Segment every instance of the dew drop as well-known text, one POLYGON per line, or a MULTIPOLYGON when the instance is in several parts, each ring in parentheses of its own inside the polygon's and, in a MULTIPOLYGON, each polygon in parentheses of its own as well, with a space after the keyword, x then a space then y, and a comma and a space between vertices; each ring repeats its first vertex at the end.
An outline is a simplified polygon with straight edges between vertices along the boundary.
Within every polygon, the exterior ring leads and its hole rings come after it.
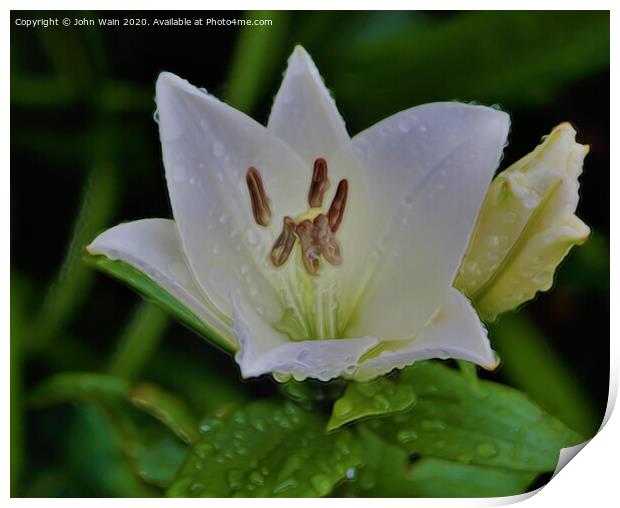
POLYGON ((418 439, 418 435, 416 431, 412 429, 401 429, 397 434, 397 440, 402 444, 412 442, 418 439))
POLYGON ((353 406, 349 400, 345 399, 339 399, 334 406, 334 413, 340 417, 344 417, 349 414, 353 411, 353 406))
POLYGON ((490 237, 489 235, 488 242, 489 246, 494 247, 495 247, 499 246, 500 242, 500 240, 498 236, 496 235, 491 235, 490 237))
POLYGON ((250 473, 248 478, 250 482, 254 484, 255 485, 260 486, 264 484, 264 478, 263 473, 262 475, 260 471, 256 470, 250 473))
POLYGON ((533 279, 533 282, 537 285, 541 285, 547 282, 548 276, 546 273, 540 273, 536 275, 535 275, 533 279))
POLYGON ((404 119, 400 121, 398 125, 399 130, 404 133, 409 132, 411 128, 411 125, 409 121, 405 119, 404 119))
POLYGON ((357 476, 357 469, 355 468, 351 468, 346 471, 345 475, 347 479, 352 480, 357 476))
POLYGON ((293 478, 290 478, 285 480, 279 484, 273 489, 273 493, 276 494, 280 494, 295 488, 298 486, 298 482, 293 478))
POLYGON ((493 443, 489 442, 482 442, 476 446, 476 453, 483 457, 488 458, 494 457, 498 452, 497 447, 493 443))
POLYGON ((188 489, 188 493, 190 497, 193 496, 197 496, 203 491, 204 487, 204 486, 201 482, 197 482, 192 484, 191 484, 188 489))

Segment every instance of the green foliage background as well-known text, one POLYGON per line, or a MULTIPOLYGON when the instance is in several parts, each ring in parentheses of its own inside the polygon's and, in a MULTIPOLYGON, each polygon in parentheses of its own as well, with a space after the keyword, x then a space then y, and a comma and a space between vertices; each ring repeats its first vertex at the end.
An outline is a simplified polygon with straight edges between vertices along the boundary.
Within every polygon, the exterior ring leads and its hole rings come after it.
MULTIPOLYGON (((197 439, 198 421, 241 403, 277 394, 279 388, 269 378, 242 383, 232 359, 182 326, 157 307, 83 263, 83 247, 101 230, 122 221, 155 216, 170 217, 156 126, 151 119, 156 73, 169 69, 264 122, 293 44, 302 43, 315 59, 353 134, 396 111, 424 102, 455 99, 499 105, 512 114, 513 125, 503 167, 530 151, 544 134, 561 121, 572 121, 579 132, 578 141, 592 145, 583 176, 580 215, 594 230, 589 243, 571 253, 558 272, 555 288, 491 326, 492 340, 503 361, 498 371, 483 375, 524 391, 540 406, 584 436, 593 435, 600 423, 607 399, 609 352, 609 14, 605 12, 337 12, 165 13, 165 17, 271 18, 272 27, 57 27, 26 29, 11 25, 11 485, 13 496, 161 496, 186 455, 186 444, 197 439)), ((406 495, 400 489, 409 482, 419 495, 478 495, 477 484, 462 485, 463 466, 445 464, 439 458, 422 462, 415 477, 389 480, 377 495, 406 495)), ((154 13, 11 12, 12 18, 154 18, 154 13)), ((489 478, 509 492, 531 483, 534 477, 513 478, 496 469, 489 478)))

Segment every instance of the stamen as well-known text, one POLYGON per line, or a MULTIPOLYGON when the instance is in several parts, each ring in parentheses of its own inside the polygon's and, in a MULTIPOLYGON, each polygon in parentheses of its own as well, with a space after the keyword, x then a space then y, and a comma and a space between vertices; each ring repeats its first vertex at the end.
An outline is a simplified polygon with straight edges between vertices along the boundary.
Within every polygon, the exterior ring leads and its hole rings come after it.
POLYGON ((317 241, 316 240, 316 229, 313 222, 305 218, 298 226, 297 224, 296 232, 300 240, 302 252, 302 259, 307 272, 311 275, 315 275, 318 273, 319 263, 321 252, 317 241))
POLYGON ((329 221, 329 225, 333 233, 337 231, 342 221, 344 214, 348 192, 348 181, 344 179, 339 182, 339 183, 327 215, 329 221))
POLYGON ((269 200, 265 192, 263 185, 262 178, 258 170, 251 166, 247 171, 246 176, 246 182, 248 187, 251 200, 252 212, 255 220, 258 225, 265 227, 269 225, 271 217, 271 212, 269 204, 269 200))
POLYGON ((274 266, 278 267, 283 265, 287 260, 294 246, 296 240, 295 231, 296 225, 293 219, 287 216, 283 219, 283 228, 281 233, 275 242, 270 253, 270 259, 274 266))
POLYGON ((314 221, 316 240, 321 253, 328 262, 333 265, 338 265, 342 262, 340 247, 332 229, 329 226, 329 219, 325 214, 321 214, 316 217, 314 221))
POLYGON ((325 159, 320 158, 315 160, 311 183, 308 196, 308 200, 310 207, 321 207, 322 205, 324 194, 329 187, 328 168, 325 159))

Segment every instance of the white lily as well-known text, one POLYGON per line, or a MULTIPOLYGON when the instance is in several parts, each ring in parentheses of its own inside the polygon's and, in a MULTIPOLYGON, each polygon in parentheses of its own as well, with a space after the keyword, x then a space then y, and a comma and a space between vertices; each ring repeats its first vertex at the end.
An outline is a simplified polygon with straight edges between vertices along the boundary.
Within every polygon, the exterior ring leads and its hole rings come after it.
POLYGON ((235 357, 245 378, 270 373, 302 379, 309 377, 325 380, 340 376, 366 380, 425 358, 459 358, 492 368, 497 364, 485 330, 468 299, 452 287, 489 184, 501 158, 509 128, 508 114, 488 107, 451 102, 428 104, 405 110, 350 138, 334 103, 309 55, 299 46, 293 53, 266 127, 170 73, 161 73, 155 88, 165 171, 174 219, 147 219, 119 225, 103 233, 89 247, 89 252, 125 262, 144 272, 238 350, 235 357))

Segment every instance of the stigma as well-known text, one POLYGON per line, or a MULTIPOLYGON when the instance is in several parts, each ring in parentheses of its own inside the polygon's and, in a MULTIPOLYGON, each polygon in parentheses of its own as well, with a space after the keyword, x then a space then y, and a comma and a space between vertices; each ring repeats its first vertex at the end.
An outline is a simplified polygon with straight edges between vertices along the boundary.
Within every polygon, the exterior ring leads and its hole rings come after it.
MULTIPOLYGON (((316 276, 319 272, 321 258, 335 266, 340 265, 342 261, 341 249, 335 235, 343 220, 348 194, 348 182, 345 178, 340 181, 328 210, 324 213, 322 207, 325 194, 329 188, 328 167, 326 160, 318 157, 315 161, 307 198, 309 209, 304 213, 294 218, 286 215, 283 220, 282 231, 275 241, 269 255, 269 259, 274 267, 280 267, 286 263, 298 241, 303 265, 308 275, 316 276)), ((257 225, 264 227, 270 225, 271 217, 270 201, 266 194, 260 172, 254 167, 250 167, 245 175, 249 192, 253 217, 257 225)))

